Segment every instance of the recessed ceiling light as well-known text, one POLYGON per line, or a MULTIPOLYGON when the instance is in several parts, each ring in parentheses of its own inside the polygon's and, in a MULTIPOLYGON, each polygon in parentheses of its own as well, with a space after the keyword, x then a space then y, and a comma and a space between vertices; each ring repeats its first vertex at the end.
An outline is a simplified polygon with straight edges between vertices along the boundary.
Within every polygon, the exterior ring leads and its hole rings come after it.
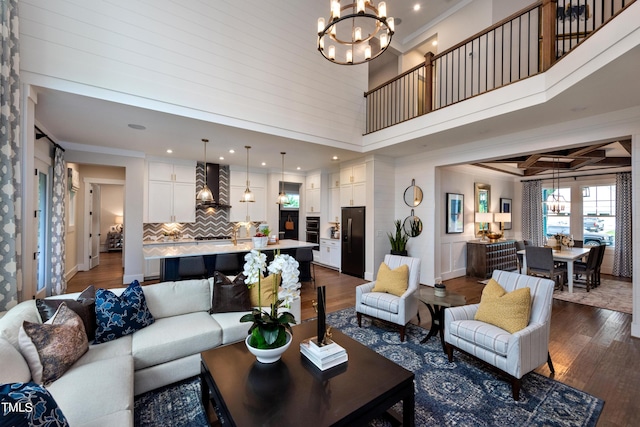
POLYGON ((220 155, 219 160, 224 160, 224 158, 225 157, 221 156, 220 155))
POLYGON ((173 150, 171 149, 167 149, 166 152, 170 154, 174 153, 173 152, 173 150))
POLYGON ((413 6, 413 10, 415 11, 419 11, 421 7, 420 4, 416 4, 413 6))
POLYGON ((229 152, 230 153, 232 154, 236 152, 235 151, 234 149, 230 149, 229 152))
POLYGON ((128 124, 128 128, 129 127, 133 129, 140 130, 145 130, 146 128, 145 126, 137 124, 128 124))
POLYGON ((437 46, 438 42, 439 41, 435 40, 432 42, 432 46, 437 46))
POLYGON ((262 162, 261 164, 262 166, 266 166, 266 162, 262 162))
POLYGON ((301 170, 301 167, 298 166, 296 169, 297 170, 301 170))
POLYGON ((336 161, 340 159, 339 158, 338 156, 333 156, 332 159, 332 161, 336 161))

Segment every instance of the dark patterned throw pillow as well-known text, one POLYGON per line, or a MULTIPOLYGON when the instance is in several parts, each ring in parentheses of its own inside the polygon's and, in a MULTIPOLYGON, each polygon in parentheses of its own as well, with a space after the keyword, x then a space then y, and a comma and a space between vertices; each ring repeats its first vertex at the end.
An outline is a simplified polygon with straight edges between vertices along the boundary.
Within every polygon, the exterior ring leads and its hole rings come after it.
POLYGON ((251 311, 252 307, 250 301, 250 291, 248 287, 245 283, 246 276, 241 272, 232 282, 226 275, 215 270, 214 275, 214 286, 211 313, 251 311))
POLYGON ((147 306, 144 294, 141 286, 137 280, 134 280, 119 297, 112 292, 101 288, 96 291, 96 321, 97 325, 94 343, 98 344, 113 340, 128 335, 153 323, 154 319, 147 306))
POLYGON ((54 314, 58 309, 61 303, 65 302, 68 307, 80 316, 84 325, 88 341, 94 341, 96 325, 95 304, 95 289, 93 285, 90 285, 80 294, 76 300, 68 299, 36 299, 36 306, 40 315, 42 322, 47 322, 54 314))
POLYGON ((52 396, 45 387, 32 382, 26 383, 9 383, 0 385, 0 400, 3 404, 0 410, 0 424, 4 426, 49 426, 54 427, 69 426, 68 422, 52 396))

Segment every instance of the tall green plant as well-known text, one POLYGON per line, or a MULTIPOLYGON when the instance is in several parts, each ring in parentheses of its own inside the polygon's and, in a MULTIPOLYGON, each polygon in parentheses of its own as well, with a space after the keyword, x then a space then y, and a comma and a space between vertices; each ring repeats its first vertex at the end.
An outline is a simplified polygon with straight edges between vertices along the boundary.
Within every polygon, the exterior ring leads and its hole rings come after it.
POLYGON ((406 245, 408 241, 409 237, 403 230, 401 220, 394 220, 395 229, 395 233, 387 233, 391 246, 391 250, 395 252, 402 252, 406 250, 406 245))

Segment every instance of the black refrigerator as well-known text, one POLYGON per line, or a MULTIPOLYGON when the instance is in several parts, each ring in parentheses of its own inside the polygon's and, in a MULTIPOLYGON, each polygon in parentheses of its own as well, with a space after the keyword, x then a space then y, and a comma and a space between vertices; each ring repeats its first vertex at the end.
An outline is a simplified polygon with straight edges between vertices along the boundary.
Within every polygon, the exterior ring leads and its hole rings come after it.
POLYGON ((342 273, 362 278, 364 278, 365 264, 365 207, 347 207, 342 209, 342 219, 341 223, 342 233, 341 270, 342 273))

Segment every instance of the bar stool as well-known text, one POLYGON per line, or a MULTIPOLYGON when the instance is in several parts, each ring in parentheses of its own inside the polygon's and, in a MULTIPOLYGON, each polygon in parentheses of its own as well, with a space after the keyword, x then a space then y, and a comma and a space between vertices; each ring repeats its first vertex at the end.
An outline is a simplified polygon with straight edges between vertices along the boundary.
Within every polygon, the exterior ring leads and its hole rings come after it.
POLYGON ((297 248, 294 257, 297 260, 300 266, 300 282, 306 282, 310 281, 313 283, 314 289, 316 288, 315 277, 315 264, 313 264, 313 253, 311 248, 297 248))
POLYGON ((218 271, 226 275, 237 275, 241 270, 239 258, 239 254, 232 253, 230 254, 217 254, 215 260, 215 271, 218 271))

